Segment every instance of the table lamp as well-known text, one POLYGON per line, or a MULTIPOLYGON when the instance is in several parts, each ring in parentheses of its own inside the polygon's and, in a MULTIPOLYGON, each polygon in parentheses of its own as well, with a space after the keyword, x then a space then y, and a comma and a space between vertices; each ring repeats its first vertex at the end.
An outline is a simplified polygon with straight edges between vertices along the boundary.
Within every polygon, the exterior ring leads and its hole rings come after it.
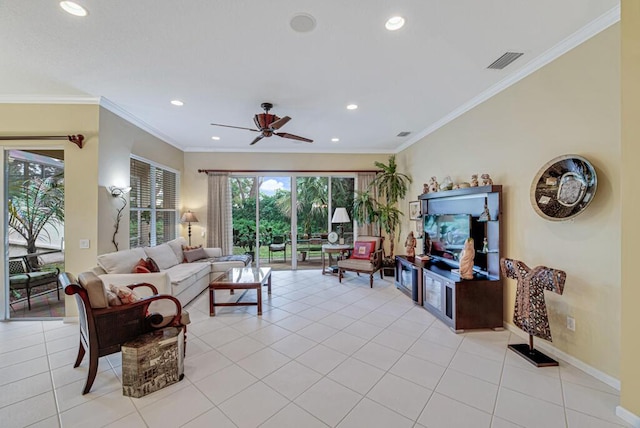
POLYGON ((188 223, 188 230, 189 246, 191 246, 191 223, 196 223, 199 221, 195 215, 194 213, 189 210, 188 211, 184 213, 181 219, 182 224, 183 223, 188 223))
POLYGON ((345 207, 337 207, 332 218, 332 223, 336 223, 338 224, 337 228, 339 236, 339 244, 344 246, 344 241, 343 228, 342 223, 347 223, 351 222, 345 207))

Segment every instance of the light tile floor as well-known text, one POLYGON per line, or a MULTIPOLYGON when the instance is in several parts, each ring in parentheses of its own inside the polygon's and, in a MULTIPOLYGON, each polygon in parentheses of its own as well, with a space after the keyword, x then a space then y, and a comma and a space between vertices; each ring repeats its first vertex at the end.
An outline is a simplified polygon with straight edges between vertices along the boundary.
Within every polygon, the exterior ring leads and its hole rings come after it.
MULTIPOLYGON (((350 275, 340 285, 334 276, 322 276, 319 271, 273 272, 273 293, 269 299, 264 289, 263 317, 256 316, 256 307, 220 308, 216 317, 208 316, 208 294, 204 293, 188 306, 193 324, 189 326, 184 380, 140 399, 124 397, 121 391, 121 359, 119 353, 101 359, 97 377, 90 394, 81 395, 87 372, 86 360, 77 370, 72 367, 78 346, 78 326, 57 321, 33 321, 0 323, 0 426, 5 427, 256 427, 428 427, 603 427, 626 426, 614 413, 619 400, 618 391, 567 364, 538 370, 507 349, 507 343, 523 343, 520 338, 506 331, 482 331, 456 334, 393 287, 392 281, 377 278, 370 290, 367 277, 350 275)), ((220 291, 219 299, 229 298, 228 291, 220 291)))

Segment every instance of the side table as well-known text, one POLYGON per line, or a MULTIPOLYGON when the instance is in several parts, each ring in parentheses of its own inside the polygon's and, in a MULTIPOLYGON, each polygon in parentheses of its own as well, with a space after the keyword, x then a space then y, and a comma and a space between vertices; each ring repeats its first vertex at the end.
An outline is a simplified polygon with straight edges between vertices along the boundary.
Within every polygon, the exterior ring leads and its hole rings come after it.
POLYGON ((338 257, 343 257, 350 252, 353 248, 351 245, 343 244, 344 245, 324 244, 322 246, 322 274, 325 275, 326 274, 337 275, 337 266, 334 266, 333 255, 337 253, 336 262, 338 257), (334 268, 336 272, 334 274, 334 268))

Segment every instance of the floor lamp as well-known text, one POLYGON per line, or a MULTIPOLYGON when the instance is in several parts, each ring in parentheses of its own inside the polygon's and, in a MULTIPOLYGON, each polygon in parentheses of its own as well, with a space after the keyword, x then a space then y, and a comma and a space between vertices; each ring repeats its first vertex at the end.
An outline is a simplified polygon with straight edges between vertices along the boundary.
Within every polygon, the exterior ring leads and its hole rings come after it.
POLYGON ((188 234, 189 246, 191 246, 191 223, 196 223, 199 221, 195 215, 194 213, 189 210, 188 211, 184 213, 181 219, 182 224, 183 223, 188 223, 188 234))
POLYGON ((344 239, 343 228, 342 223, 348 223, 351 221, 345 207, 338 207, 334 212, 331 223, 336 223, 339 225, 337 226, 339 237, 339 244, 343 246, 345 241, 344 239))

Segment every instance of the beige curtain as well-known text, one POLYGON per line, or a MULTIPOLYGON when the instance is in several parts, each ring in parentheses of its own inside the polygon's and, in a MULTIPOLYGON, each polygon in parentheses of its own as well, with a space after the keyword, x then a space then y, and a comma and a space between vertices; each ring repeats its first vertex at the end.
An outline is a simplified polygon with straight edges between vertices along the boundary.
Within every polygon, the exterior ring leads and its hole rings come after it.
MULTIPOLYGON (((358 192, 363 192, 368 190, 371 183, 375 178, 376 174, 373 172, 363 172, 361 173, 357 173, 356 178, 356 184, 358 192)), ((367 224, 361 225, 358 223, 356 228, 357 236, 379 236, 379 228, 377 224, 367 224)), ((373 188, 374 189, 370 189, 372 197, 377 201, 377 189, 373 188)))
POLYGON ((231 190, 229 182, 229 173, 222 173, 210 172, 208 175, 208 201, 207 224, 207 247, 218 247, 222 249, 223 256, 232 254, 233 247, 232 222, 232 205, 231 190))

